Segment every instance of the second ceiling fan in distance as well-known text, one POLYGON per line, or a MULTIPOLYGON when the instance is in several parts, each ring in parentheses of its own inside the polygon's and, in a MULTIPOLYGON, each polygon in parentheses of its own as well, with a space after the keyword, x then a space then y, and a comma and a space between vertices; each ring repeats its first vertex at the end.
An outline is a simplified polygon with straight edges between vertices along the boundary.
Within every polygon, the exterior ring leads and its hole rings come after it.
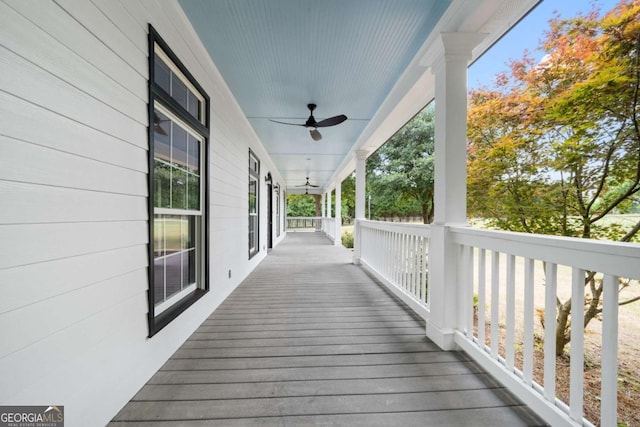
POLYGON ((308 192, 308 188, 311 187, 317 188, 320 185, 315 185, 310 183, 309 178, 310 177, 306 177, 306 181, 305 184, 295 186, 298 187, 306 187, 305 194, 309 194, 308 192))
POLYGON ((311 103, 306 106, 310 111, 310 115, 304 124, 281 122, 282 121, 270 120, 273 122, 281 124, 297 126, 301 126, 309 129, 311 137, 315 141, 320 141, 323 137, 317 129, 323 127, 328 127, 337 125, 347 120, 347 116, 342 114, 325 119, 318 122, 313 115, 313 111, 317 108, 316 104, 311 103))

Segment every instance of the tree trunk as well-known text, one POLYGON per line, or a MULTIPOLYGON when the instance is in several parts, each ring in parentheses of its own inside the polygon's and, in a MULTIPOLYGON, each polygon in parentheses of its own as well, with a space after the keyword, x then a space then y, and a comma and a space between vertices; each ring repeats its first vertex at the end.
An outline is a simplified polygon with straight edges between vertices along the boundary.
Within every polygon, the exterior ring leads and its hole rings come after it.
MULTIPOLYGON (((571 340, 571 330, 572 324, 570 319, 572 309, 571 298, 563 303, 558 302, 557 307, 558 312, 556 319, 556 356, 562 355, 565 347, 571 340)), ((586 311, 584 307, 580 308, 584 310, 584 322, 582 326, 584 331, 589 323, 601 313, 600 303, 603 290, 603 284, 595 279, 595 272, 586 272, 585 283, 585 287, 589 286, 590 291, 592 298, 586 301, 586 311)))
POLYGON ((562 356, 565 346, 570 342, 571 334, 570 336, 571 324, 570 320, 571 308, 571 299, 562 304, 558 302, 557 307, 558 310, 556 322, 556 356, 562 356))
POLYGON ((322 208, 321 204, 322 200, 322 196, 317 194, 314 194, 313 197, 314 197, 315 205, 315 216, 319 216, 318 217, 322 215, 322 208))

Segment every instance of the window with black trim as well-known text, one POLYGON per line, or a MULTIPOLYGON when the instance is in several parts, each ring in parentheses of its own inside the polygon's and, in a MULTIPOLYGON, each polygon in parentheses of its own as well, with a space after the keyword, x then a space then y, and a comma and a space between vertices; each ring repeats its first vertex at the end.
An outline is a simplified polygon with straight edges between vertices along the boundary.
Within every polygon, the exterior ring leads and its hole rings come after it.
POLYGON ((280 187, 281 186, 277 185, 273 188, 275 188, 275 197, 276 231, 276 236, 279 237, 281 233, 281 208, 280 203, 281 205, 280 198, 280 187))
POLYGON ((249 153, 249 171, 248 202, 249 200, 248 221, 249 225, 248 230, 249 254, 249 259, 259 252, 259 202, 260 162, 251 150, 249 153))
POLYGON ((153 335, 190 306, 208 290, 207 241, 207 201, 208 197, 207 178, 209 123, 208 111, 209 99, 204 91, 153 28, 149 26, 149 236, 149 289, 148 293, 149 313, 149 337, 153 335))

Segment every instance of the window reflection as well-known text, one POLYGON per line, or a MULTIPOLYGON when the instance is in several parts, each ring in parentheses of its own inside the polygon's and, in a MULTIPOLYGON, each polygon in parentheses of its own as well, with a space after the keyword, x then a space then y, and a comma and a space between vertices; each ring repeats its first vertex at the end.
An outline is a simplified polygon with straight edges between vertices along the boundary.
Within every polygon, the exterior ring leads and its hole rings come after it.
POLYGON ((196 229, 196 217, 184 215, 154 215, 154 239, 155 249, 154 270, 155 304, 161 303, 176 293, 196 282, 196 249, 195 245, 196 229))
POLYGON ((168 116, 157 110, 154 116, 156 120, 154 136, 154 201, 155 207, 177 209, 200 210, 200 147, 201 141, 192 135, 176 122, 172 121, 168 116))

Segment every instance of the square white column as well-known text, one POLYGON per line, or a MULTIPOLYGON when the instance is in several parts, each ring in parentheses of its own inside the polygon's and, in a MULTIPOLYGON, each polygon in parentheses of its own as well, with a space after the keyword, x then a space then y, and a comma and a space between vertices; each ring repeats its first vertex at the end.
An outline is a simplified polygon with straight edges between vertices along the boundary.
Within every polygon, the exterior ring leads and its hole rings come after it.
POLYGON ((335 189, 335 230, 334 245, 338 246, 342 244, 341 236, 342 232, 341 204, 341 182, 337 182, 335 189))
POLYGON ((467 69, 473 47, 481 40, 482 36, 474 33, 441 33, 442 55, 430 66, 435 76, 435 102, 434 203, 435 213, 434 222, 431 226, 431 234, 429 250, 429 279, 428 298, 430 310, 430 316, 427 322, 426 333, 437 345, 446 350, 455 349, 454 337, 455 331, 459 326, 457 322, 460 303, 459 299, 464 293, 460 291, 457 270, 457 254, 448 234, 448 226, 453 225, 466 225, 466 166, 467 128, 466 124, 467 110, 467 69))

